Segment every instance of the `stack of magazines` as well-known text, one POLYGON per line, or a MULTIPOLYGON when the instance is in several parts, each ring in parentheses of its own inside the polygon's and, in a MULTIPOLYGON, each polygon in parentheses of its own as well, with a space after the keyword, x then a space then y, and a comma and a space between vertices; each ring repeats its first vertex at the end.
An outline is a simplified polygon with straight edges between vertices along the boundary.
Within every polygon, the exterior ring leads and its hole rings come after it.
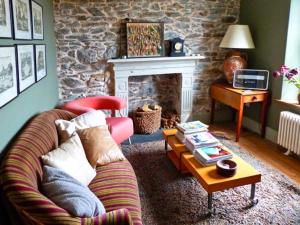
POLYGON ((193 122, 189 122, 178 124, 177 123, 177 127, 176 125, 177 131, 176 136, 179 141, 183 143, 187 142, 186 141, 186 136, 189 135, 196 134, 202 132, 207 132, 208 130, 208 125, 205 124, 199 121, 191 121, 193 122))
POLYGON ((221 160, 232 158, 233 155, 228 150, 224 145, 220 144, 219 145, 211 147, 206 147, 195 149, 194 154, 194 156, 198 162, 202 164, 204 166, 206 166, 214 164, 218 161, 221 160))
POLYGON ((190 150, 193 154, 196 149, 206 147, 213 147, 218 145, 219 144, 220 144, 219 140, 217 139, 208 132, 206 131, 202 132, 200 132, 186 136, 186 140, 185 144, 187 149, 190 150))

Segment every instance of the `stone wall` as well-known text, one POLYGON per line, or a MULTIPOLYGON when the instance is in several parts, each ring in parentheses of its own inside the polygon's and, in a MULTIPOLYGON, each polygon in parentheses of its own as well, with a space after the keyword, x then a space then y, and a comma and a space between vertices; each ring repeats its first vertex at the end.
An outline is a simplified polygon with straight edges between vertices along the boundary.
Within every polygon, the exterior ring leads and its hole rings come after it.
POLYGON ((145 104, 155 105, 157 104, 163 106, 163 110, 172 112, 173 111, 179 112, 180 108, 179 105, 181 80, 179 75, 174 76, 174 75, 152 75, 148 76, 137 76, 129 77, 129 112, 131 112, 144 105, 145 104))
POLYGON ((100 95, 114 95, 114 76, 111 68, 107 63, 107 59, 120 56, 120 44, 122 39, 121 28, 127 17, 133 21, 152 21, 165 23, 165 40, 179 36, 185 39, 185 51, 189 54, 200 54, 206 56, 206 59, 201 61, 197 67, 194 77, 194 113, 200 113, 209 111, 209 100, 208 91, 211 83, 222 76, 220 69, 225 53, 218 46, 227 29, 228 25, 238 22, 239 18, 240 0, 142 0, 54 0, 55 27, 57 39, 57 51, 60 101, 64 102, 81 96, 100 95))

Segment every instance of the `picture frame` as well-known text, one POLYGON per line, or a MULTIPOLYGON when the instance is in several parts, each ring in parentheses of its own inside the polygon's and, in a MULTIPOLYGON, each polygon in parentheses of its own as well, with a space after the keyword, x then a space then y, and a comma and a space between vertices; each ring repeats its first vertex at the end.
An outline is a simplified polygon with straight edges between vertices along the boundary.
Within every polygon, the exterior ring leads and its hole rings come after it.
POLYGON ((164 23, 146 22, 127 22, 126 25, 126 34, 127 42, 126 40, 127 45, 126 50, 127 48, 127 58, 153 57, 159 57, 164 56, 164 23))
POLYGON ((1 108, 8 103, 14 99, 18 94, 17 70, 16 55, 16 51, 15 46, 0 46, 0 108, 1 108))
POLYGON ((44 33, 43 16, 43 8, 41 5, 34 1, 33 0, 31 4, 32 20, 32 36, 34 40, 43 40, 44 38, 44 33))
POLYGON ((35 45, 35 60, 36 82, 40 81, 42 79, 47 76, 47 72, 46 55, 46 45, 44 44, 38 44, 40 45, 35 45))
POLYGON ((18 88, 19 93, 20 93, 35 83, 36 78, 35 80, 34 51, 34 46, 32 45, 17 45, 17 60, 18 76, 19 90, 18 88))
POLYGON ((9 0, 0 0, 0 36, 1 40, 3 38, 12 39, 13 37, 12 21, 11 8, 11 1, 9 0))
POLYGON ((32 40, 32 35, 31 14, 31 7, 30 5, 31 1, 29 0, 12 0, 13 22, 14 20, 14 33, 15 39, 22 40, 32 40))

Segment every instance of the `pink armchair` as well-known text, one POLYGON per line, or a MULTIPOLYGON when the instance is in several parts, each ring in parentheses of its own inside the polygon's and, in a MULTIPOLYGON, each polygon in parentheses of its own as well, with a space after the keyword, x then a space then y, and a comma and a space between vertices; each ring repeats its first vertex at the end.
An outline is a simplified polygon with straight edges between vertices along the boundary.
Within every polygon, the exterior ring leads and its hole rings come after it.
POLYGON ((79 115, 88 112, 88 111, 101 109, 106 110, 112 110, 112 117, 107 117, 106 120, 110 130, 110 132, 114 140, 119 144, 128 139, 130 144, 131 144, 130 138, 134 132, 132 119, 127 117, 115 117, 115 111, 122 109, 126 107, 126 102, 122 99, 118 97, 112 96, 98 96, 94 97, 89 97, 77 99, 69 102, 65 104, 62 108, 75 114, 79 115))

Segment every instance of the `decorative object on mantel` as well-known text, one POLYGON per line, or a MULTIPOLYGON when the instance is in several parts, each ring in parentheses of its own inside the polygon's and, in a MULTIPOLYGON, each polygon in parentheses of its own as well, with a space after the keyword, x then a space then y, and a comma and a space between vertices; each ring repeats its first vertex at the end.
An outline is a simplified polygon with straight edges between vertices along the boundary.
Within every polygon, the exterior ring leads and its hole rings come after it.
POLYGON ((294 84, 298 89, 299 90, 298 99, 298 103, 300 106, 300 78, 298 74, 298 69, 296 68, 291 69, 285 65, 282 65, 279 69, 273 72, 273 76, 276 78, 281 77, 283 77, 285 81, 286 81, 290 84, 294 84))
POLYGON ((170 42, 170 56, 172 57, 185 56, 184 49, 184 40, 178 37, 177 38, 171 39, 170 42))
POLYGON ((161 107, 157 105, 144 105, 143 107, 139 107, 134 113, 133 111, 133 118, 135 133, 142 134, 151 134, 155 132, 160 128, 161 120, 161 107))
POLYGON ((138 57, 159 57, 164 55, 164 23, 155 23, 145 22, 141 23, 135 22, 126 22, 127 42, 127 58, 138 57))
MULTIPOLYGON (((255 48, 250 31, 249 26, 247 25, 230 25, 220 45, 221 48, 242 49, 251 49, 255 48)), ((245 53, 242 54, 240 51, 236 50, 232 51, 230 51, 227 55, 223 65, 223 71, 229 84, 232 84, 234 72, 238 69, 243 69, 247 68, 247 58, 245 53)))

